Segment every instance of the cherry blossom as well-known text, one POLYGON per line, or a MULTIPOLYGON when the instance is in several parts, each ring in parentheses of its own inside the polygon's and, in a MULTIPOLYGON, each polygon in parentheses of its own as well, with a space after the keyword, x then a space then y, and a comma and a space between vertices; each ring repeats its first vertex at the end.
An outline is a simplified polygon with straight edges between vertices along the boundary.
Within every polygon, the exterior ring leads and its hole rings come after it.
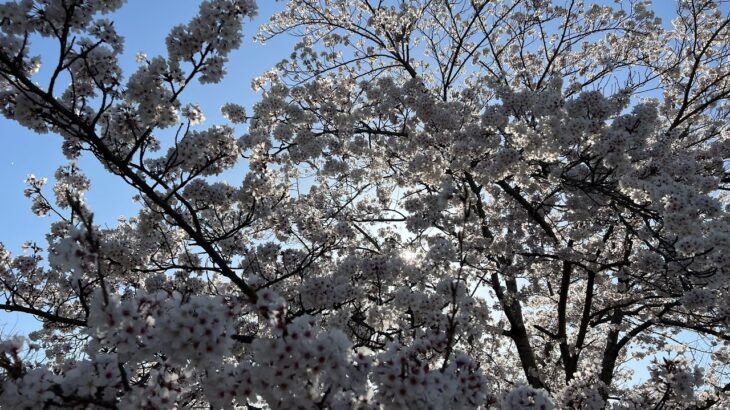
POLYGON ((565 409, 726 408, 730 403, 727 371, 730 282, 729 171, 730 19, 723 1, 680 0, 672 23, 660 21, 649 1, 427 1, 291 0, 258 31, 259 42, 291 34, 296 40, 287 58, 252 82, 259 101, 252 107, 220 101, 224 124, 206 124, 201 104, 187 100, 190 83, 220 83, 232 51, 241 45, 243 23, 258 12, 252 0, 206 0, 192 19, 171 29, 163 55, 137 54, 134 72, 122 73, 124 43, 110 16, 124 1, 96 0, 17 0, 0 4, 0 113, 32 131, 59 135, 68 164, 59 167, 50 190, 44 177, 28 176, 25 192, 33 212, 50 220, 45 243, 26 242, 16 255, 0 244, 0 308, 40 319, 41 330, 0 341, 0 406, 10 408, 102 408, 565 409), (93 158, 135 192, 138 210, 112 224, 98 224, 86 196, 95 181, 80 170, 78 157, 93 158), (58 43, 58 56, 35 56, 38 36, 58 43), (42 68, 51 74, 42 83, 36 75, 42 68))

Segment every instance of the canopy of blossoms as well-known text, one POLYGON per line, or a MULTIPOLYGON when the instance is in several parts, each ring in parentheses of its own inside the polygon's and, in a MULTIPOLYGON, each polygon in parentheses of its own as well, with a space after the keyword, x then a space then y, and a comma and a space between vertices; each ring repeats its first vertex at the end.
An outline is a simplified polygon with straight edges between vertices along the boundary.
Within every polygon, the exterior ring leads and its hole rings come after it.
POLYGON ((202 0, 197 16, 169 32, 165 56, 139 56, 137 70, 124 76, 120 67, 123 41, 106 15, 124 5, 122 0, 19 0, 0 3, 0 113, 30 130, 60 136, 69 163, 59 168, 49 191, 46 179, 30 176, 25 193, 35 214, 49 217, 48 242, 12 256, 0 243, 0 308, 37 317, 43 328, 28 336, 0 340, 0 408, 540 409, 718 409, 730 406, 730 222, 728 208, 730 137, 730 16, 724 0, 679 0, 672 23, 659 21, 647 0, 604 2, 521 0, 292 0, 258 32, 259 42, 286 35, 297 39, 290 56, 252 84, 262 95, 250 112, 234 102, 220 102, 227 124, 202 125, 206 113, 184 93, 191 82, 216 83, 224 77, 230 52, 240 46, 243 22, 258 12, 253 0, 202 0), (75 160, 87 154, 137 192, 140 211, 110 228, 97 225, 84 196, 92 184, 75 160), (32 45, 40 37, 57 42, 58 57, 37 56, 32 45), (249 171, 228 183, 219 175, 243 163, 249 171), (638 380, 634 372, 641 361, 649 363, 645 380, 638 380), (41 65, 52 68, 49 81, 34 78, 41 65))

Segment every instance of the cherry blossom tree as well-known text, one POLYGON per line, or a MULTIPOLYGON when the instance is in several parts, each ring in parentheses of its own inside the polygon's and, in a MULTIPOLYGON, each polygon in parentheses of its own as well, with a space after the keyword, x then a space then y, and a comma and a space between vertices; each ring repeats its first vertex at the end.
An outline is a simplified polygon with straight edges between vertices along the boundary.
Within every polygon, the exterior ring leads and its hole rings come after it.
POLYGON ((11 408, 190 408, 675 409, 725 408, 729 405, 730 231, 728 208, 730 136, 730 17, 723 1, 679 0, 670 29, 656 17, 647 1, 588 4, 582 1, 502 0, 292 0, 259 31, 259 41, 286 34, 299 38, 290 56, 253 83, 262 96, 249 115, 240 104, 220 102, 229 124, 198 130, 205 113, 183 93, 190 82, 220 82, 229 52, 240 45, 242 22, 257 12, 253 0, 206 0, 192 21, 174 28, 166 39, 167 56, 138 56, 139 68, 125 79, 118 64, 124 43, 104 15, 123 5, 121 0, 21 0, 0 4, 0 111, 34 132, 60 134, 68 164, 59 168, 50 194, 43 178, 29 177, 27 192, 33 213, 51 218, 46 247, 34 243, 16 257, 0 246, 0 308, 36 316, 43 329, 0 343, 0 406, 11 408), (89 154, 136 191, 142 210, 112 228, 98 226, 84 196, 91 183, 74 160, 89 154), (40 35, 57 41, 60 58, 44 61, 33 55, 32 40, 40 35), (236 183, 224 182, 219 174, 245 162, 250 170, 236 183), (42 61, 52 67, 48 83, 33 81, 42 61), (634 373, 641 363, 649 363, 645 381, 634 373))

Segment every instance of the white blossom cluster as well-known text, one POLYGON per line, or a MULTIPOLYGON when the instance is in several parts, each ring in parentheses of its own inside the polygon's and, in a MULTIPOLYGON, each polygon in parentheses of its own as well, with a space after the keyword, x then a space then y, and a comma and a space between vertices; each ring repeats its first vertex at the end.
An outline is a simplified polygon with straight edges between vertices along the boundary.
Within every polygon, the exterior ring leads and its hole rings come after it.
POLYGON ((373 371, 373 380, 378 386, 377 399, 388 408, 402 408, 414 406, 421 408, 441 408, 464 409, 475 408, 486 401, 485 386, 487 380, 476 364, 468 356, 458 353, 448 365, 440 368, 432 368, 418 357, 429 351, 428 342, 415 343, 408 347, 392 345, 380 357, 373 371))
POLYGON ((221 111, 225 117, 234 123, 241 123, 245 122, 247 118, 245 108, 239 105, 231 103, 226 103, 221 107, 221 111))
POLYGON ((519 386, 507 393, 502 400, 502 405, 504 408, 524 410, 543 409, 551 410, 555 408, 553 403, 548 394, 544 391, 532 388, 531 386, 519 386))
POLYGON ((217 126, 204 131, 191 131, 173 148, 169 150, 166 157, 155 161, 155 163, 174 164, 180 171, 190 173, 199 173, 203 175, 216 175, 233 166, 239 158, 238 147, 232 129, 224 126, 217 126))
POLYGON ((229 318, 236 315, 235 306, 228 306, 217 298, 196 297, 184 302, 179 295, 170 296, 163 294, 140 295, 132 299, 121 301, 109 295, 106 301, 100 291, 92 297, 88 321, 98 340, 97 348, 107 345, 116 347, 117 353, 124 361, 140 361, 157 352, 164 354, 169 364, 176 366, 194 365, 201 366, 215 362, 230 350, 233 341, 230 336, 233 332, 229 318))
POLYGON ((187 118, 191 125, 196 125, 201 123, 205 121, 205 117, 200 108, 198 104, 189 104, 182 108, 182 115, 187 118))

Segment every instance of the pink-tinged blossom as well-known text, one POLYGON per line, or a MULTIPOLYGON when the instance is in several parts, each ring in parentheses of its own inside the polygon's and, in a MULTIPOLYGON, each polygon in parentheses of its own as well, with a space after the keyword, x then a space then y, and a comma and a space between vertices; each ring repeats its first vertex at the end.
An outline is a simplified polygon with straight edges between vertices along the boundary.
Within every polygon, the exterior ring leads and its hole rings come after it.
POLYGON ((251 83, 260 96, 252 107, 218 101, 228 125, 198 126, 206 117, 188 93, 191 82, 220 83, 229 72, 227 62, 242 43, 242 24, 258 12, 252 0, 206 0, 188 22, 173 26, 161 55, 138 54, 136 69, 123 74, 124 42, 112 19, 123 0, 19 0, 0 4, 0 114, 34 132, 57 134, 69 163, 57 169, 51 189, 44 178, 28 176, 24 193, 34 214, 50 218, 45 242, 25 242, 17 255, 0 245, 0 308, 39 319, 43 326, 26 337, 0 341, 0 408, 136 408, 529 409, 727 408, 730 237, 728 96, 730 92, 730 19, 719 1, 678 2, 671 28, 660 21, 645 0, 617 5, 538 1, 454 1, 366 2, 351 0, 291 0, 258 31, 257 41, 290 34, 297 38, 286 58, 251 83), (134 190, 135 213, 110 224, 97 222, 86 195, 94 187, 77 162, 82 153, 134 190), (57 43, 58 56, 37 55, 36 38, 57 43), (648 361, 649 379, 639 382, 634 368, 648 361))

